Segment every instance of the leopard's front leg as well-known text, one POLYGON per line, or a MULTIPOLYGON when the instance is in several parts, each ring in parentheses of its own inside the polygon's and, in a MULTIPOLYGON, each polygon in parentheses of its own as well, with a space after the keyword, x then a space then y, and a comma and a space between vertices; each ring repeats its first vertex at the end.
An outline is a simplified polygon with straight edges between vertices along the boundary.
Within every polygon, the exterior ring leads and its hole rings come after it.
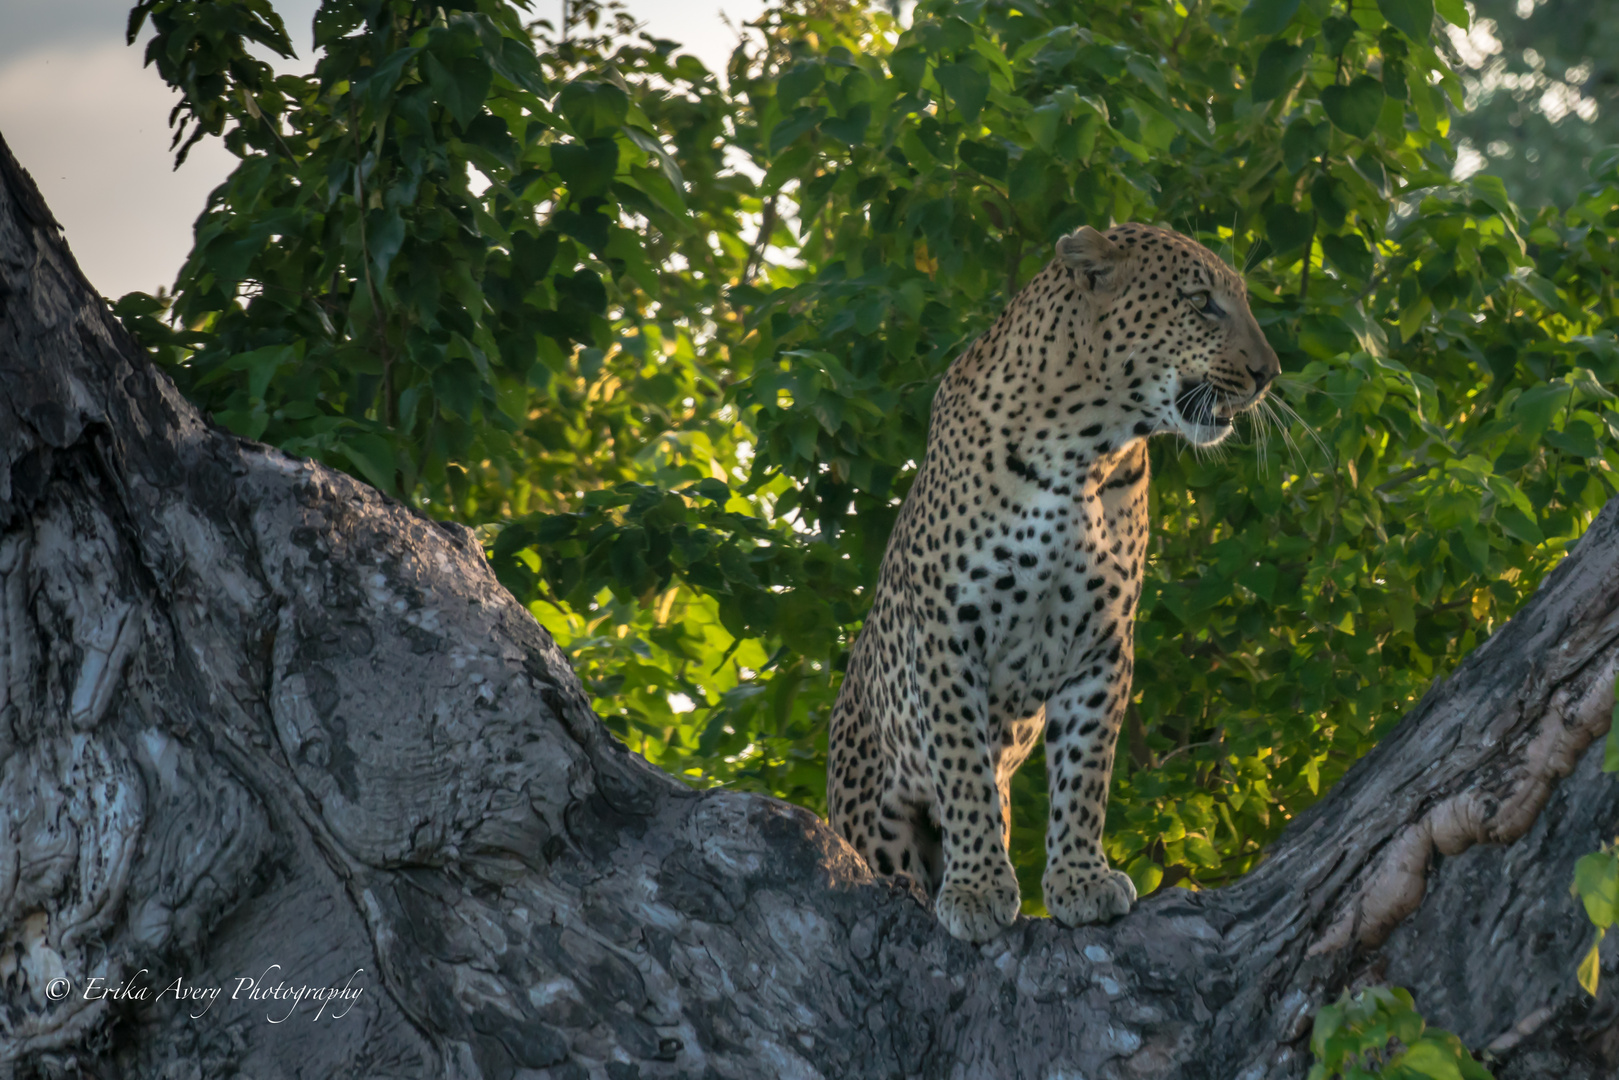
POLYGON ((1068 926, 1099 922, 1128 913, 1137 895, 1129 875, 1109 867, 1101 845, 1117 734, 1129 699, 1132 669, 1132 643, 1127 633, 1099 642, 1080 658, 1079 669, 1046 704, 1045 750, 1051 808, 1046 841, 1046 868, 1042 881, 1046 909, 1068 926))
POLYGON ((1017 918, 1021 901, 1015 873, 1007 853, 1001 799, 992 752, 987 701, 987 682, 980 664, 957 666, 942 663, 931 679, 931 744, 927 751, 942 835, 943 875, 934 901, 936 917, 954 937, 973 942, 989 941, 1017 918))

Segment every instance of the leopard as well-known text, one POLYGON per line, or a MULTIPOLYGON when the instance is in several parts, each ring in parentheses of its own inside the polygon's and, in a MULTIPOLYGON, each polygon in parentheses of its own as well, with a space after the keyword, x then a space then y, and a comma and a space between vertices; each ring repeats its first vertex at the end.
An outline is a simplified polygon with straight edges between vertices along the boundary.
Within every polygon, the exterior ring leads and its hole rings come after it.
POLYGON ((1010 854, 1010 779, 1043 737, 1049 801, 1042 892, 1048 914, 1072 927, 1128 915, 1138 896, 1130 875, 1109 866, 1102 843, 1116 744, 1132 691, 1135 619, 1149 543, 1149 438, 1169 433, 1200 449, 1228 439, 1237 415, 1258 406, 1281 371, 1278 357, 1251 312, 1244 278, 1202 243, 1170 229, 1128 221, 1102 230, 1086 225, 1056 241, 1054 255, 949 367, 934 396, 925 451, 895 519, 864 623, 852 647, 828 725, 829 822, 879 876, 906 876, 930 899, 936 920, 957 940, 986 943, 1017 920, 1023 902, 1010 854))

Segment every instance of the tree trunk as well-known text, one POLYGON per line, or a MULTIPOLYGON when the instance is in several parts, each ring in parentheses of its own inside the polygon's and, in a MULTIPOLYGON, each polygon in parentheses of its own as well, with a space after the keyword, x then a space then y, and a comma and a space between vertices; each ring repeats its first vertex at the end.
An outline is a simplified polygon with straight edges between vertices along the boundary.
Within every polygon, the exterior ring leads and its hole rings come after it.
POLYGON ((212 428, 139 353, 78 270, 32 182, 0 144, 0 1076, 787 1077, 1278 1078, 1304 1075, 1312 1013, 1347 985, 1407 985, 1430 1020, 1495 1053, 1497 1077, 1608 1077, 1619 1057, 1614 994, 1587 999, 1573 975, 1593 933, 1568 889, 1574 861, 1611 834, 1619 789, 1599 768, 1619 653, 1619 506, 1610 505, 1533 601, 1281 837, 1259 869, 1228 889, 1160 892, 1115 925, 1074 930, 1027 918, 981 948, 949 939, 905 886, 878 879, 812 813, 766 797, 688 789, 627 751, 603 730, 555 643, 497 583, 468 530, 427 520, 346 476, 212 428))

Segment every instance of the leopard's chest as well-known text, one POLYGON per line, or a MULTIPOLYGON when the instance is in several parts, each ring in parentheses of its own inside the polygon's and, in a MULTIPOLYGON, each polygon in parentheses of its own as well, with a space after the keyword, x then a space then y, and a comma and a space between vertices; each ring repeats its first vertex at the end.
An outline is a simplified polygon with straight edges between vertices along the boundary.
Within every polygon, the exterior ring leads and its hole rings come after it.
POLYGON ((1094 494, 1056 493, 1035 488, 1018 492, 983 517, 948 572, 942 575, 937 613, 954 625, 951 643, 974 654, 988 676, 993 696, 1014 703, 1013 712, 1045 697, 1084 653, 1125 631, 1123 607, 1132 602, 1140 570, 1116 558, 1125 547, 1102 499, 1094 494))

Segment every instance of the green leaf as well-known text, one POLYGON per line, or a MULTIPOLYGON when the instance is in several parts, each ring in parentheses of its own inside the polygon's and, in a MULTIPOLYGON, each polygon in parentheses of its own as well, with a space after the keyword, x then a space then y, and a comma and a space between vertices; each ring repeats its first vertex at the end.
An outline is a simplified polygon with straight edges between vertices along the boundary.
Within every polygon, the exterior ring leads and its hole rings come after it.
POLYGON ((684 177, 676 161, 655 135, 645 132, 634 126, 626 126, 621 129, 622 133, 641 149, 655 156, 666 179, 677 193, 682 193, 682 200, 686 184, 684 177))
POLYGON ((1544 535, 1534 519, 1516 506, 1504 505, 1496 508, 1494 518, 1504 532, 1523 543, 1537 546, 1544 543, 1544 535))
POLYGON ((385 492, 395 492, 395 464, 392 450, 387 440, 378 435, 359 433, 348 433, 338 442, 337 449, 345 455, 373 486, 385 492))
POLYGON ((1278 204, 1266 209, 1265 216, 1267 237, 1278 253, 1285 254, 1301 247, 1310 239, 1314 228, 1311 216, 1291 206, 1278 204))
POLYGON ((1462 1071, 1455 1052, 1433 1041, 1425 1039, 1409 1047, 1394 1059, 1391 1065, 1402 1066, 1419 1076, 1437 1080, 1463 1080, 1462 1071))
POLYGON ((820 129, 826 134, 851 146, 860 146, 865 140, 866 134, 871 122, 872 108, 869 103, 863 102, 852 106, 844 116, 823 121, 820 129))
MULTIPOLYGON (((1298 339, 1299 347, 1311 355, 1324 360, 1332 360, 1353 352, 1357 344, 1357 336, 1342 316, 1309 314, 1299 320, 1298 339)), ((1364 525, 1363 519, 1352 503, 1346 503, 1342 508, 1345 524, 1358 533, 1364 525)))
POLYGON ((1521 272, 1515 277, 1521 287, 1550 311, 1556 312, 1561 310, 1560 298, 1556 286, 1537 272, 1521 272))
POLYGON ((1571 457, 1586 459, 1599 457, 1601 451, 1595 433, 1591 427, 1583 422, 1575 421, 1562 431, 1548 430, 1541 435, 1545 443, 1562 453, 1571 457))
POLYGON ((386 278, 389 267, 401 248, 405 234, 404 220, 397 210, 379 208, 366 213, 366 240, 371 257, 378 270, 379 276, 386 278))
POLYGON ((1465 0, 1434 0, 1434 5, 1440 16, 1450 23, 1464 30, 1468 29, 1470 25, 1470 20, 1465 0))
POLYGON ((1327 152, 1330 144, 1331 128, 1327 123, 1313 124, 1301 118, 1292 121, 1284 132, 1282 143, 1284 163, 1290 172, 1296 173, 1302 171, 1306 163, 1320 157, 1327 152))
POLYGON ((707 477, 694 484, 692 490, 722 507, 732 498, 732 493, 729 487, 722 481, 711 477, 707 477))
POLYGON ((1278 33, 1290 23, 1299 8, 1301 0, 1251 0, 1239 18, 1239 33, 1245 38, 1273 36, 1278 33))
POLYGON ((1004 148, 966 139, 958 149, 959 158, 971 168, 991 179, 1004 179, 1007 173, 1008 155, 1004 148))
POLYGON ((953 54, 969 47, 974 37, 972 24, 960 16, 950 16, 924 22, 914 28, 920 35, 926 48, 938 54, 953 54))
POLYGON ((1329 229, 1336 230, 1344 226, 1349 210, 1349 195, 1347 185, 1329 174, 1323 174, 1316 177, 1310 188, 1313 207, 1323 224, 1329 229))
POLYGON ((440 367, 432 373, 431 379, 434 392, 442 404, 449 410, 462 418, 470 421, 480 395, 481 380, 475 368, 468 361, 458 360, 440 367))
POLYGON ((836 626, 825 603, 805 590, 795 590, 780 597, 775 616, 779 621, 783 641, 800 654, 811 656, 825 655, 832 645, 836 634, 836 626))
POLYGON ((1362 238, 1356 234, 1342 235, 1326 235, 1319 237, 1323 252, 1332 263, 1352 277, 1364 280, 1372 276, 1375 264, 1371 252, 1362 238))
POLYGON ((1412 40, 1420 43, 1428 40, 1434 17, 1434 0, 1377 0, 1377 6, 1386 19, 1412 40))
POLYGON ((1236 575, 1237 581, 1253 592, 1262 600, 1269 604, 1274 599, 1279 573, 1274 565, 1268 562, 1259 564, 1243 570, 1236 575))
POLYGON ((1348 85, 1335 84, 1322 89, 1320 96, 1322 105, 1333 125, 1352 137, 1364 138, 1372 133, 1380 115, 1384 98, 1383 88, 1379 80, 1369 75, 1356 76, 1348 85))
POLYGON ((819 63, 801 62, 792 66, 780 79, 777 84, 777 104, 784 112, 821 85, 823 77, 823 68, 819 63))
POLYGON ((1406 65, 1404 61, 1395 57, 1386 55, 1383 64, 1382 79, 1385 95, 1400 102, 1408 101, 1410 97, 1409 87, 1406 74, 1406 65))
POLYGON ((918 46, 908 46, 894 51, 888 58, 888 66, 893 75, 911 89, 919 88, 924 78, 927 64, 927 54, 918 46))
POLYGON ((619 178, 618 182, 632 187, 645 193, 665 212, 678 218, 690 212, 680 190, 674 186, 662 172, 644 168, 636 167, 631 170, 631 177, 619 178))
POLYGON ((497 73, 516 85, 539 97, 548 97, 550 92, 539 65, 537 57, 530 42, 509 37, 502 37, 498 53, 491 53, 491 64, 497 73))
POLYGON ((1202 835, 1193 833, 1186 836, 1182 842, 1184 853, 1193 865, 1208 868, 1217 868, 1221 861, 1217 852, 1212 843, 1202 835))
POLYGON ((1139 896, 1147 896, 1157 889, 1164 876, 1163 867, 1144 855, 1136 858, 1126 867, 1126 872, 1135 886, 1139 896))
POLYGON ((1582 901, 1590 921, 1600 930, 1619 922, 1619 853, 1612 851, 1601 851, 1584 856, 1576 862, 1573 889, 1582 901))
POLYGON ((990 83, 987 75, 968 64, 962 63, 954 63, 939 66, 935 71, 935 77, 951 99, 964 120, 970 123, 977 119, 988 97, 990 83))
POLYGON ((650 584, 651 570, 646 560, 649 546, 647 529, 636 526, 628 526, 617 533, 610 546, 609 557, 612 574, 615 580, 611 583, 631 595, 639 593, 650 584))
POLYGON ((493 71, 488 63, 473 56, 456 58, 447 64, 430 51, 425 58, 425 68, 436 100, 449 111, 460 128, 466 129, 481 111, 493 80, 493 71))
POLYGON ((294 348, 289 346, 272 346, 254 351, 246 355, 249 376, 248 390, 250 400, 263 400, 273 377, 281 366, 293 360, 294 348))
POLYGON ((596 138, 583 145, 576 143, 558 143, 551 146, 551 161, 553 167, 575 198, 602 193, 610 185, 617 169, 619 158, 618 142, 610 138, 596 138))
POLYGON ((607 135, 624 123, 628 113, 629 99, 622 89, 610 83, 585 80, 574 80, 565 85, 558 98, 557 106, 575 134, 585 139, 607 135))
POLYGON ((1328 54, 1334 57, 1340 56, 1351 42, 1359 28, 1353 19, 1335 15, 1323 21, 1323 34, 1326 42, 1328 54))
POLYGON ((415 56, 423 51, 419 47, 396 50, 369 72, 358 74, 354 82, 355 88, 363 93, 373 108, 380 107, 394 90, 406 66, 415 56))
POLYGON ((511 247, 513 268, 527 281, 532 282, 542 280, 548 274, 557 253, 559 240, 557 233, 551 230, 545 230, 536 237, 526 232, 513 233, 511 247))
POLYGON ((1511 201, 1503 181, 1498 177, 1484 173, 1478 173, 1467 182, 1475 194, 1497 212, 1509 223, 1516 223, 1519 218, 1518 210, 1511 201))
POLYGON ((769 152, 774 155, 797 140, 801 136, 812 129, 826 117, 828 111, 823 107, 801 106, 790 116, 783 119, 772 129, 769 140, 769 152))
POLYGON ((551 224, 564 236, 570 236, 580 241, 591 251, 604 251, 609 244, 611 223, 605 215, 594 210, 582 212, 571 209, 558 210, 553 216, 551 224))
POLYGON ((1282 96, 1296 83, 1299 74, 1313 49, 1313 41, 1307 40, 1306 45, 1294 45, 1282 39, 1276 39, 1267 44, 1257 59, 1250 88, 1254 102, 1266 102, 1282 96))
POLYGON ((1563 408, 1568 401, 1573 390, 1566 383, 1556 382, 1533 387, 1521 394, 1513 404, 1512 413, 1514 420, 1525 434, 1536 436, 1543 434, 1550 425, 1555 414, 1563 408))
POLYGON ((767 195, 775 193, 789 180, 799 176, 815 155, 814 148, 806 142, 794 146, 780 155, 771 164, 760 184, 760 191, 767 195))
POLYGON ((1039 148, 1049 154, 1052 150, 1059 127, 1067 112, 1063 106, 1056 104, 1047 104, 1030 111, 1024 124, 1039 148))

